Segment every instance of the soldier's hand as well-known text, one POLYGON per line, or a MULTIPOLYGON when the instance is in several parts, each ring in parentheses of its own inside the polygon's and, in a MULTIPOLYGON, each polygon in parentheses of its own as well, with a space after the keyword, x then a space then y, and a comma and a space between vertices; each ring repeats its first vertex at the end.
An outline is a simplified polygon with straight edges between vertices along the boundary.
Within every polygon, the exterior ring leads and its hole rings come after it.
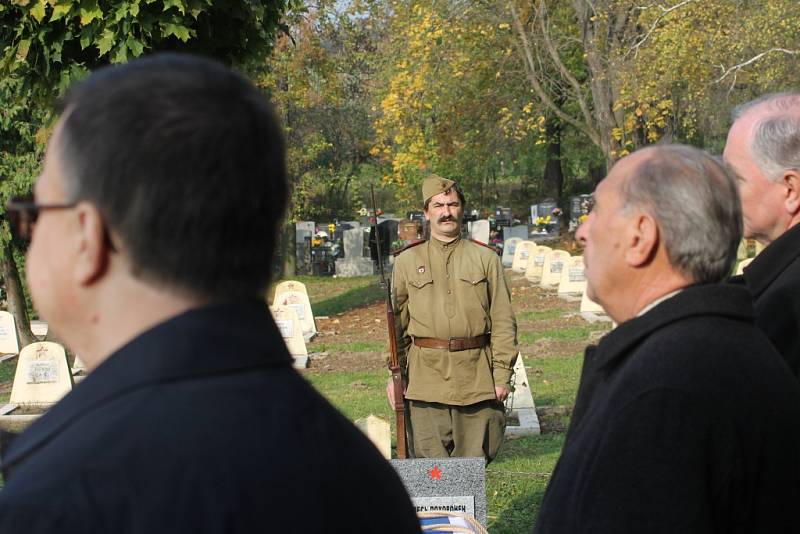
POLYGON ((500 402, 504 402, 510 393, 510 389, 508 387, 496 386, 495 389, 496 399, 500 402))
MULTIPOLYGON (((391 375, 388 379, 386 391, 387 395, 387 399, 391 408, 394 409, 395 403, 395 390, 393 382, 391 375)), ((402 390, 401 397, 397 400, 401 402, 405 394, 407 387, 405 380, 402 380, 402 390)))

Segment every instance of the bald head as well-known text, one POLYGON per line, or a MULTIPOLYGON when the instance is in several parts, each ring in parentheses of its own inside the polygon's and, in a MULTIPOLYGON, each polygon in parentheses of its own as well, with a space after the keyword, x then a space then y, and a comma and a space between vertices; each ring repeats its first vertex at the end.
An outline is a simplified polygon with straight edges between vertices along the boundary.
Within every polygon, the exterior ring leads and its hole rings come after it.
POLYGON ((718 282, 729 275, 741 235, 741 212, 736 184, 719 162, 706 153, 693 147, 678 145, 666 145, 643 149, 630 156, 635 167, 625 174, 626 178, 620 186, 623 209, 640 208, 650 213, 657 223, 670 263, 689 279, 699 283, 718 282))

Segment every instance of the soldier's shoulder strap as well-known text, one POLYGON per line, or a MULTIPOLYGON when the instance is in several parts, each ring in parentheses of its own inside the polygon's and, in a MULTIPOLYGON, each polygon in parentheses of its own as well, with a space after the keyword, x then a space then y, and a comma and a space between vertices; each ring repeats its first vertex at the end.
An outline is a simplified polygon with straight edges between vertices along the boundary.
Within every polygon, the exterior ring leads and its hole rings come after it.
POLYGON ((393 253, 394 256, 397 256, 403 252, 417 246, 426 242, 426 240, 416 240, 418 241, 413 241, 402 248, 393 253))

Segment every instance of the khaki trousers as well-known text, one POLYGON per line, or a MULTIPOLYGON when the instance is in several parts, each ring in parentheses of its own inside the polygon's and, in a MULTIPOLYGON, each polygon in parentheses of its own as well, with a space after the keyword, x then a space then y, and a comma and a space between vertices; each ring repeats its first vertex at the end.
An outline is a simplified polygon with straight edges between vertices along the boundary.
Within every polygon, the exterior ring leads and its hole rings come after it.
POLYGON ((494 459, 503 441, 505 426, 505 417, 503 404, 493 400, 485 401, 465 406, 457 406, 413 400, 409 400, 409 416, 411 425, 409 436, 414 456, 418 458, 475 457, 484 457, 488 463, 494 459))

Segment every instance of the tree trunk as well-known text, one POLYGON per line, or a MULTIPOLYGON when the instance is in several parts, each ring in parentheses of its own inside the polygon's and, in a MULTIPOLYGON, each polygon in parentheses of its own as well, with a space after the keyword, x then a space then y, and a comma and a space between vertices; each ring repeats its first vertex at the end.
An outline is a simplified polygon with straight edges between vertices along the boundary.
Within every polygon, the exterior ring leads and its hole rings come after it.
POLYGON ((547 140, 547 158, 544 173, 545 196, 553 197, 558 205, 561 206, 562 202, 564 179, 561 160, 561 148, 562 126, 561 121, 552 117, 545 125, 547 140))
POLYGON ((283 244, 282 248, 284 252, 282 270, 282 274, 284 278, 289 277, 294 277, 296 274, 296 252, 295 225, 291 223, 287 223, 284 228, 282 238, 283 244))
POLYGON ((4 248, 1 268, 6 291, 9 311, 14 318, 20 344, 20 348, 37 341, 31 330, 25 297, 18 271, 16 263, 13 256, 11 243, 9 241, 4 248))

